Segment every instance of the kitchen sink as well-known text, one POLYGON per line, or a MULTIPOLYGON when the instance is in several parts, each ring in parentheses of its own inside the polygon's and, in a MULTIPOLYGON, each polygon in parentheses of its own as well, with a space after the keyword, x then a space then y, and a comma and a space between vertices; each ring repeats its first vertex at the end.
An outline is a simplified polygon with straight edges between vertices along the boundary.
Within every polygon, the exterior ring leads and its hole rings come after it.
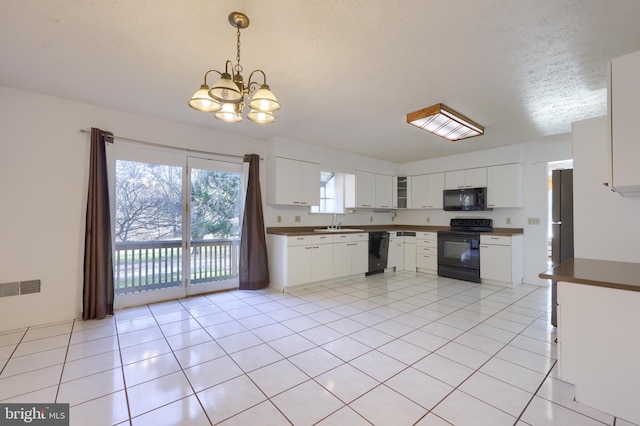
POLYGON ((314 229, 315 232, 340 232, 344 233, 353 232, 362 232, 365 230, 361 229, 345 228, 341 229, 321 228, 317 229, 314 229))

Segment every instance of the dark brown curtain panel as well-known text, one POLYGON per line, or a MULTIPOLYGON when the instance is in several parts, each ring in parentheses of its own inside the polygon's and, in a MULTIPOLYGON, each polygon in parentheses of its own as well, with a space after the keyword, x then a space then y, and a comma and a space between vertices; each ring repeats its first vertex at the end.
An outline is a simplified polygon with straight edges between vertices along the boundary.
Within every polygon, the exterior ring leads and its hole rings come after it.
POLYGON ((239 267, 239 289, 244 290, 255 290, 269 287, 269 274, 265 233, 259 176, 259 156, 254 154, 244 156, 244 162, 249 162, 249 173, 240 246, 239 267))
POLYGON ((91 136, 90 163, 85 236, 84 273, 83 302, 83 319, 101 319, 113 314, 114 291, 111 231, 106 156, 105 143, 113 143, 113 134, 92 127, 91 136))

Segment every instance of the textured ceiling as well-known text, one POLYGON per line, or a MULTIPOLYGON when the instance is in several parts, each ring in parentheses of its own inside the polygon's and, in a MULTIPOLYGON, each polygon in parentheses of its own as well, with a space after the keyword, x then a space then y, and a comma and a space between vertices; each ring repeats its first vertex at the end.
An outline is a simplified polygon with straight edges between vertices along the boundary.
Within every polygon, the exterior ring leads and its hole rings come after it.
POLYGON ((606 114, 606 64, 609 59, 640 49, 640 0, 351 0, 274 0, 268 1, 178 0, 0 0, 0 85, 14 87, 262 139, 279 138, 334 148, 397 162, 405 162, 532 141, 568 132, 571 122, 606 114), (273 124, 261 126, 248 121, 229 125, 188 107, 186 102, 201 83, 206 69, 222 69, 227 58, 235 61, 235 30, 227 22, 228 13, 235 10, 248 14, 252 24, 241 33, 244 78, 256 67, 265 70, 269 84, 283 106, 273 124), (451 143, 406 124, 406 113, 441 102, 485 126, 485 136, 451 143))

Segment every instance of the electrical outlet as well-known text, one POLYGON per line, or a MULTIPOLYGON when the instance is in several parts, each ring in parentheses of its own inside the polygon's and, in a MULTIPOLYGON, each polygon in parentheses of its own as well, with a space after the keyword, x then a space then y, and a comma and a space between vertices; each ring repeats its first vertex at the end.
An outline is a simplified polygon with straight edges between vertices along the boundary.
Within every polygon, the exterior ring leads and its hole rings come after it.
POLYGON ((373 222, 373 216, 370 216, 370 222, 373 222))
POLYGON ((430 217, 427 216, 426 219, 426 223, 430 223, 430 217))
POLYGON ((277 217, 277 223, 281 223, 282 222, 282 218, 279 214, 277 217))
POLYGON ((295 216, 295 222, 297 223, 301 222, 301 216, 295 216))
POLYGON ((509 225, 511 224, 511 218, 509 217, 507 218, 506 219, 506 224, 509 225))
POLYGON ((528 218, 528 224, 531 225, 540 225, 540 218, 528 218))

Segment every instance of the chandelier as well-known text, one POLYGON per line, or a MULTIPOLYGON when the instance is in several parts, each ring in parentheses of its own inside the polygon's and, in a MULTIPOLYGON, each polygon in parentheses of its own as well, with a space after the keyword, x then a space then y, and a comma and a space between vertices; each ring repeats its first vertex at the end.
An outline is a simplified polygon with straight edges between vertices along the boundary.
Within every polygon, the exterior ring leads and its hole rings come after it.
POLYGON ((267 84, 265 74, 262 70, 258 69, 250 73, 249 78, 246 84, 241 73, 243 69, 240 63, 240 30, 249 26, 249 19, 245 14, 238 12, 232 12, 228 18, 230 24, 237 29, 237 62, 234 66, 230 60, 226 61, 224 73, 211 68, 204 75, 204 82, 189 101, 189 106, 199 111, 213 113, 216 118, 226 122, 242 122, 242 113, 247 102, 250 110, 246 117, 252 121, 262 124, 274 122, 275 118, 273 112, 279 110, 281 106, 267 84), (207 84, 207 78, 210 73, 216 73, 220 75, 220 79, 210 88, 207 84), (255 74, 262 75, 262 84, 253 80, 255 74))

